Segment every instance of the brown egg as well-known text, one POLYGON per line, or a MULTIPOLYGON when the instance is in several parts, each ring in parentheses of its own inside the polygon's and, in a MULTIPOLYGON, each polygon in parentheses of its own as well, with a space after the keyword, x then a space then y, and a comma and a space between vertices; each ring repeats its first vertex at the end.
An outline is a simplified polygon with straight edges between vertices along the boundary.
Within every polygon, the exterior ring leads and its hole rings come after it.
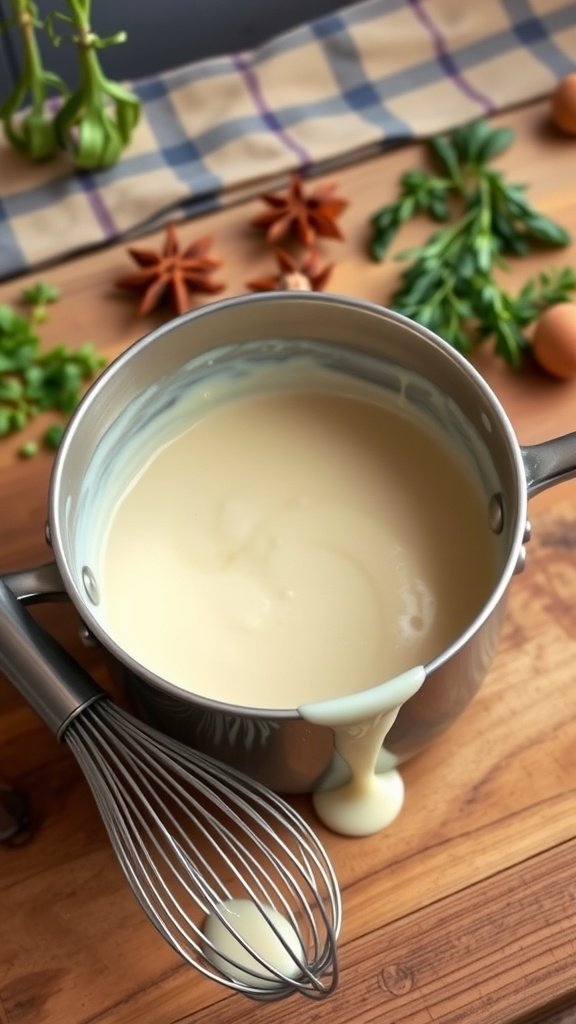
POLYGON ((576 377, 576 304, 565 302, 551 307, 542 314, 536 325, 532 341, 533 355, 540 366, 553 376, 564 379, 576 377))
POLYGON ((556 127, 566 134, 576 135, 576 71, 564 77, 558 84, 552 95, 551 106, 551 116, 556 127))

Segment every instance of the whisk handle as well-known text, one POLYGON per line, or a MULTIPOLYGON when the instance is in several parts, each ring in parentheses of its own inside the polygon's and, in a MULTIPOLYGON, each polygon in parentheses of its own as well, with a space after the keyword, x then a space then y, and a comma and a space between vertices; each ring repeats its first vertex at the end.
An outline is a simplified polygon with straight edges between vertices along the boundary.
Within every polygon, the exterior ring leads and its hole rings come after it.
POLYGON ((4 581, 0 576, 0 668, 19 692, 53 732, 60 738, 74 717, 85 707, 107 695, 79 664, 34 620, 30 614, 14 596, 4 581))

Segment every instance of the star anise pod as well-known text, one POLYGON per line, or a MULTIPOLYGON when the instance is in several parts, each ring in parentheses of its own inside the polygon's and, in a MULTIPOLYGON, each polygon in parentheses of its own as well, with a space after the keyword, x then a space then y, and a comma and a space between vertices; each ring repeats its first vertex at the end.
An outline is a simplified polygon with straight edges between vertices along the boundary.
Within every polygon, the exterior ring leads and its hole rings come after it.
POLYGON ((128 253, 139 266, 138 270, 124 275, 115 282, 118 287, 142 292, 143 296, 137 311, 138 315, 147 315, 167 297, 176 313, 181 314, 189 308, 189 296, 191 292, 214 293, 221 291, 225 285, 210 279, 213 272, 221 266, 221 262, 207 255, 212 245, 211 236, 203 236, 182 249, 174 224, 170 224, 166 227, 164 244, 159 252, 151 249, 129 248, 128 253))
POLYGON ((293 173, 288 191, 282 194, 266 193, 260 198, 270 207, 251 221, 253 225, 265 229, 267 241, 274 243, 291 236, 295 238, 306 247, 310 247, 318 236, 328 237, 342 240, 343 236, 336 222, 348 205, 348 201, 333 195, 337 186, 331 183, 320 185, 306 191, 300 175, 293 173))
POLYGON ((307 251, 303 258, 299 261, 283 250, 278 249, 275 254, 279 270, 273 275, 247 282, 247 287, 254 291, 295 290, 305 290, 320 291, 326 284, 333 269, 333 264, 323 264, 319 255, 313 250, 307 251))

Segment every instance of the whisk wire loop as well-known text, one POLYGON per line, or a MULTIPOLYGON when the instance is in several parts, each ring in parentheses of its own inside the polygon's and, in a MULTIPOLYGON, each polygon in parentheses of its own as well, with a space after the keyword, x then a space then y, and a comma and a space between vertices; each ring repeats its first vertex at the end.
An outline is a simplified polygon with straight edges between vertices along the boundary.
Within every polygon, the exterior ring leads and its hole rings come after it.
POLYGON ((166 940, 189 963, 206 976, 258 1000, 278 999, 297 991, 315 999, 331 993, 337 984, 336 940, 341 924, 340 894, 332 866, 312 829, 280 796, 214 760, 164 736, 104 699, 86 709, 66 731, 65 737, 79 761, 98 804, 122 868, 142 908, 166 940), (283 955, 280 962, 244 933, 229 905, 248 902, 283 955), (223 947, 206 933, 201 917, 215 920, 234 942, 223 947), (278 915, 290 930, 290 940, 276 924, 278 915))
MULTIPOLYGON (((142 830, 148 834, 148 839, 167 862, 166 854, 130 798, 117 788, 113 773, 105 771, 105 775, 111 786, 111 794, 126 817, 120 820, 110 815, 108 805, 101 790, 98 794, 99 805, 122 867, 140 904, 163 936, 186 961, 196 966, 207 976, 219 981, 221 976, 198 962, 190 952, 190 947, 200 956, 206 944, 213 945, 204 939, 202 945, 195 940, 172 912, 166 900, 178 911, 187 926, 201 938, 203 932, 184 912, 157 867, 151 855, 149 846, 143 841, 142 830), (131 810, 135 813, 139 827, 129 832, 128 823, 132 824, 132 819, 128 816, 131 810), (131 856, 132 850, 131 843, 135 844, 144 862, 144 869, 138 857, 131 856), (166 917, 176 930, 183 941, 179 940, 167 926, 166 917), (154 877, 159 885, 155 884, 154 877)), ((194 865, 190 864, 190 870, 201 888, 203 879, 198 878, 194 865)), ((174 871, 177 878, 192 896, 190 888, 178 872, 174 871)), ((257 980, 259 976, 257 972, 247 967, 243 971, 257 980)), ((234 962, 224 954, 215 949, 220 959, 229 962, 233 967, 234 962)), ((266 961, 255 952, 253 957, 266 969, 266 961)), ((240 934, 237 939, 247 950, 251 949, 240 934)), ((227 923, 216 903, 214 911, 227 923)), ((288 980, 278 972, 273 971, 282 980, 288 980)), ((110 758, 114 761, 115 755, 109 752, 110 758)))
MULTIPOLYGON (((145 757, 149 764, 151 780, 157 781, 158 768, 164 760, 171 771, 166 773, 171 792, 177 790, 183 800, 194 804, 194 809, 206 817, 212 827, 224 828, 190 792, 174 783, 174 761, 178 762, 178 753, 182 758, 181 777, 189 782, 190 761, 194 762, 195 782, 201 791, 236 824, 242 825, 242 816, 239 811, 249 812, 253 824, 261 825, 267 839, 275 842, 297 870, 305 874, 304 866, 308 866, 308 881, 313 880, 315 874, 308 862, 308 857, 313 860, 316 869, 325 872, 326 880, 335 883, 334 873, 322 849, 322 864, 318 857, 319 845, 314 834, 300 817, 284 802, 252 780, 241 779, 231 776, 229 768, 221 772, 221 765, 204 755, 196 755, 175 741, 169 740, 171 757, 166 754, 166 741, 162 738, 162 742, 157 744, 154 757, 147 756, 145 751, 136 752, 140 763, 145 757), (300 861, 282 839, 281 833, 270 827, 270 818, 275 818, 280 826, 285 827, 287 818, 291 819, 293 827, 293 837, 298 839, 299 852, 305 855, 300 861), (231 790, 235 793, 237 810, 229 804, 231 790), (217 795, 219 790, 223 795, 222 800, 218 802, 217 795), (281 809, 280 814, 273 803, 275 799, 281 809), (260 816, 256 810, 258 806, 264 811, 260 816), (205 779, 206 789, 201 785, 205 779)), ((267 856, 270 852, 267 845, 255 834, 253 838, 267 856)), ((278 860, 278 870, 285 870, 282 863, 278 860)), ((213 834, 206 831, 206 837, 211 840, 213 834)), ((227 833, 233 845, 233 832, 227 833)))
MULTIPOLYGON (((173 850, 186 869, 193 872, 196 885, 200 893, 205 888, 208 895, 208 906, 204 907, 206 914, 217 901, 230 897, 231 893, 222 885, 218 895, 213 888, 208 891, 207 879, 203 878, 182 846, 190 848, 190 841, 180 824, 166 808, 173 836, 179 833, 181 837, 181 843, 172 843, 173 850)), ((264 868, 247 848, 243 857, 243 874, 249 871, 259 891, 257 895, 243 876, 243 882, 247 892, 254 901, 260 898, 272 903, 270 892, 265 889, 258 873, 266 877, 264 868)), ((155 795, 149 781, 158 782, 161 788, 169 793, 169 788, 162 778, 168 775, 160 764, 155 772, 155 760, 142 753, 141 759, 146 765, 142 764, 143 776, 140 780, 144 785, 150 798, 155 795)), ((205 810, 208 821, 212 826, 212 834, 198 819, 197 823, 204 836, 214 845, 214 830, 220 828, 219 840, 224 841, 229 850, 237 857, 234 835, 205 810)), ((276 894, 292 924, 296 926, 292 910, 279 887, 268 878, 271 887, 276 894)), ((238 867, 220 846, 220 854, 234 874, 238 877, 238 867)), ((215 875, 208 860, 202 856, 197 848, 193 848, 194 855, 202 860, 204 871, 215 875)), ((270 859, 272 852, 258 837, 258 844, 262 852, 270 859)), ((281 861, 274 856, 274 862, 280 872, 285 878, 286 871, 281 861)), ((176 871, 178 880, 191 896, 190 890, 181 874, 176 871)), ((176 786, 185 801, 189 795, 182 787, 176 786)), ((307 904, 303 903, 312 924, 314 923, 307 904)), ((191 801, 197 809, 202 808, 200 804, 190 796, 191 801)), ((125 767, 120 764, 117 769, 126 775, 125 767)), ((239 821, 238 817, 235 813, 230 816, 239 821)), ((166 896, 171 896, 166 886, 166 896)))
MULTIPOLYGON (((197 769, 199 778, 206 781, 206 790, 215 804, 223 808, 230 819, 239 824, 242 820, 241 810, 248 810, 254 824, 261 825, 266 837, 266 843, 255 833, 254 837, 255 843, 266 856, 274 856, 268 842, 273 841, 281 848, 283 853, 297 871, 303 874, 309 884, 314 882, 314 871, 308 862, 308 858, 314 861, 315 869, 325 873, 325 881, 330 874, 330 885, 336 882, 331 868, 324 855, 322 865, 317 855, 318 845, 315 837, 302 820, 287 804, 279 801, 280 813, 276 809, 268 791, 262 797, 260 788, 257 783, 250 781, 250 790, 246 785, 246 780, 231 778, 227 769, 222 779, 219 774, 220 767, 217 762, 213 762, 212 771, 208 771, 206 765, 198 764, 197 769), (285 828, 287 817, 291 817, 294 837, 298 837, 299 859, 281 838, 281 834, 272 828, 269 819, 274 817, 278 824, 285 828), (230 791, 234 792, 238 813, 230 806, 230 791), (217 801, 216 791, 221 791, 223 795, 222 801, 217 801), (264 814, 258 814, 257 807, 262 808, 264 814), (249 807, 245 801, 249 795, 249 807), (311 836, 314 846, 309 841, 311 836)), ((280 872, 287 870, 278 858, 276 862, 280 872)), ((181 772, 183 779, 187 778, 186 768, 182 767, 181 772)), ((186 764, 188 751, 184 748, 183 763, 186 764)), ((188 795, 185 790, 181 789, 182 798, 187 799, 188 795)), ((163 752, 159 747, 158 754, 162 758, 163 752)), ((227 836, 233 840, 233 833, 229 832, 227 836)), ((255 861, 256 869, 260 868, 259 863, 255 861)), ((203 760, 208 762, 209 758, 202 756, 203 760)))
MULTIPOLYGON (((116 848, 123 868, 139 894, 145 894, 141 904, 158 925, 164 923, 158 907, 166 914, 183 939, 192 945, 196 953, 201 953, 202 947, 181 924, 170 908, 171 904, 188 928, 201 937, 201 929, 184 911, 170 886, 166 882, 152 854, 154 850, 192 900, 198 896, 188 881, 192 879, 200 890, 205 883, 192 861, 183 859, 188 875, 180 874, 158 838, 158 832, 178 857, 179 848, 163 822, 154 814, 151 824, 141 812, 130 792, 119 785, 117 775, 110 769, 109 764, 103 764, 101 780, 96 776, 98 782, 105 782, 108 788, 97 786, 95 793, 103 818, 116 848), (110 812, 111 801, 122 813, 122 817, 110 812), (158 886, 164 891, 161 896, 158 886)), ((107 752, 108 761, 115 766, 119 774, 126 775, 131 785, 135 784, 139 776, 132 777, 118 758, 114 750, 109 748, 107 752)), ((98 748, 93 746, 92 723, 82 723, 81 729, 87 733, 86 744, 92 758, 98 748)), ((188 962, 193 962, 186 947, 169 939, 188 962)), ((166 927, 161 928, 166 937, 166 927)), ((98 742, 103 738, 98 734, 98 742)))

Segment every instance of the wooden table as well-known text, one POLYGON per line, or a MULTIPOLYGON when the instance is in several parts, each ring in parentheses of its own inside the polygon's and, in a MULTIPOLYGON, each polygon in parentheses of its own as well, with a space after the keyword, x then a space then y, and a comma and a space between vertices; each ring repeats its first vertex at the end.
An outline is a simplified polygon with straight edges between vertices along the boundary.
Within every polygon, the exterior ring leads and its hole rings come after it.
MULTIPOLYGON (((576 1012, 576 485, 573 481, 533 499, 530 510, 533 532, 526 571, 513 582, 508 616, 498 655, 479 696, 446 735, 403 768, 408 796, 403 814, 385 834, 354 841, 318 829, 333 859, 343 892, 344 922, 340 945, 341 981, 337 994, 321 1004, 307 1004, 297 997, 281 1004, 259 1005, 229 993, 183 966, 143 917, 122 878, 86 786, 71 756, 43 727, 3 679, 0 686, 0 773, 28 794, 36 827, 32 841, 18 849, 0 848, 0 1017, 1 1024, 232 1024, 313 1021, 334 1024, 439 1024, 573 1021, 576 1012)), ((46 343, 92 340, 110 358, 158 321, 135 321, 131 300, 114 289, 113 281, 129 264, 122 246, 69 262, 43 275, 63 289, 63 300, 53 308, 45 333, 46 343)), ((398 265, 375 266, 364 256, 368 214, 393 196, 400 171, 420 160, 420 147, 411 147, 354 166, 336 175, 342 191, 352 200, 344 222, 348 242, 323 250, 339 262, 330 286, 335 290, 386 302, 398 265)), ((509 176, 530 183, 530 196, 538 206, 576 232, 576 142, 555 137, 546 124, 545 103, 498 118, 517 129, 517 142, 500 162, 509 176)), ((46 560, 43 530, 51 458, 46 454, 26 463, 16 458, 17 439, 0 444, 0 565, 5 571, 46 560)), ((523 444, 540 440, 576 428, 576 383, 556 383, 531 369, 516 376, 485 353, 477 364, 503 401, 523 444)), ((183 238, 213 231, 230 294, 245 290, 245 281, 270 269, 271 255, 246 227, 255 202, 184 226, 183 238)), ((81 647, 76 620, 67 604, 41 609, 39 616, 103 682, 107 676, 99 653, 81 647)), ((511 274, 512 286, 539 268, 576 262, 576 247, 523 262, 511 274)), ((2 286, 0 301, 15 301, 23 281, 2 286)), ((423 236, 423 225, 406 230, 403 245, 423 236)), ((297 803, 312 818, 305 797, 297 803)))

